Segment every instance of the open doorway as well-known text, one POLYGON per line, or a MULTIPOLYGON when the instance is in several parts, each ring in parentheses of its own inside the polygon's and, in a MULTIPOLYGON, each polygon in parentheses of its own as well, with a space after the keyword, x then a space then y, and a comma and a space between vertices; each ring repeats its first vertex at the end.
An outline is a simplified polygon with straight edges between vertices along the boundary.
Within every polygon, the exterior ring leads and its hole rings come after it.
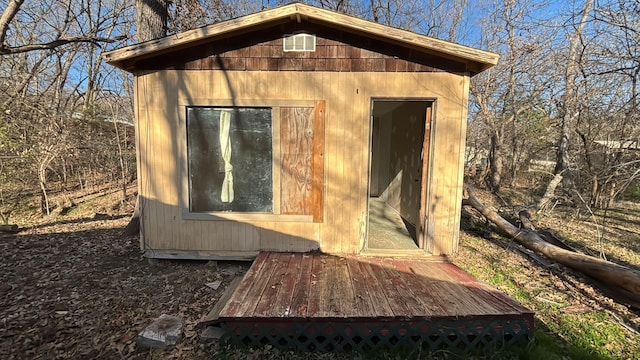
POLYGON ((428 163, 429 131, 433 101, 423 100, 373 100, 371 117, 372 121, 370 163, 367 240, 366 250, 411 251, 425 249, 424 242, 425 206, 428 163))

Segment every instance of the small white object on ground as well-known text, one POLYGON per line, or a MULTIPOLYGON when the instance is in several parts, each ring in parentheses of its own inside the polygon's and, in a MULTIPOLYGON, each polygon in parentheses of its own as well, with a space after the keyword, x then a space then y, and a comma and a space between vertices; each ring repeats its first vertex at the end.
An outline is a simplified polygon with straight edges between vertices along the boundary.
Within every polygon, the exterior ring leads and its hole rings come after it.
POLYGON ((184 322, 182 318, 165 314, 162 314, 159 318, 146 327, 143 331, 138 334, 137 342, 139 346, 147 348, 155 348, 168 349, 173 347, 181 340, 182 336, 184 322))

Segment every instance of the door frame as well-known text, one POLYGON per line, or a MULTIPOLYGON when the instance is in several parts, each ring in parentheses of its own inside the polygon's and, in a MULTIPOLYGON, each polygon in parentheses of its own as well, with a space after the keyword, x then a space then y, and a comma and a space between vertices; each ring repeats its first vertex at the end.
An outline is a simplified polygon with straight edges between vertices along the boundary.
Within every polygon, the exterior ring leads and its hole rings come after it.
MULTIPOLYGON (((369 120, 368 159, 368 165, 366 195, 366 224, 365 237, 363 247, 363 251, 368 250, 369 212, 369 199, 371 191, 372 177, 372 165, 373 159, 372 152, 373 140, 374 106, 376 102, 420 102, 429 104, 426 108, 425 125, 421 155, 422 164, 421 169, 421 174, 420 195, 418 223, 416 227, 417 246, 419 251, 424 252, 432 252, 432 237, 427 235, 431 229, 429 225, 429 212, 428 201, 430 194, 430 187, 432 170, 431 151, 434 133, 432 124, 435 118, 437 99, 432 97, 371 97, 370 101, 369 120)), ((414 253, 416 250, 404 250, 405 251, 414 253)), ((393 252, 402 252, 403 250, 394 250, 393 252)))

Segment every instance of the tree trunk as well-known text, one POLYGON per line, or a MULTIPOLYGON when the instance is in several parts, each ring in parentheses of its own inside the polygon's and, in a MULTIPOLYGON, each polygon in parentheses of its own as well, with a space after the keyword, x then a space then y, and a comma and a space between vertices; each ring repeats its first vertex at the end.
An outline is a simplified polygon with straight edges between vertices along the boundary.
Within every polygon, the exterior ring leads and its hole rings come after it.
POLYGON ((601 282, 621 288, 636 296, 640 296, 640 273, 632 269, 597 258, 563 249, 547 242, 533 231, 518 228, 500 216, 492 209, 484 205, 478 200, 472 187, 465 185, 469 197, 463 200, 463 205, 470 205, 508 235, 526 248, 544 255, 548 258, 568 267, 588 275, 601 282))
POLYGON ((4 47, 5 41, 9 28, 11 22, 18 12, 24 1, 25 0, 12 0, 7 4, 0 17, 0 47, 4 47))
MULTIPOLYGON (((136 19, 137 25, 137 35, 139 42, 160 38, 166 36, 167 29, 168 9, 168 0, 136 0, 136 7, 137 15, 136 19)), ((138 194, 136 200, 136 204, 131 218, 124 231, 126 235, 134 235, 139 234, 140 228, 140 199, 138 194)), ((126 183, 123 186, 123 196, 126 196, 126 183)), ((122 161, 121 155, 121 167, 124 167, 122 161)))
POLYGON ((502 181, 502 177, 504 166, 504 160, 502 138, 502 136, 495 131, 491 137, 491 148, 489 156, 489 174, 487 175, 486 182, 491 192, 497 194, 500 189, 502 181))
POLYGON ((41 181, 40 183, 41 193, 41 214, 49 216, 50 214, 50 206, 47 192, 45 183, 41 181))
POLYGON ((136 0, 136 13, 137 37, 140 42, 156 39, 166 36, 167 30, 168 8, 168 0, 136 0))
POLYGON ((140 231, 140 199, 139 195, 136 199, 136 204, 131 218, 129 222, 122 233, 127 236, 132 236, 139 235, 140 231))
POLYGON ((47 191, 46 186, 46 163, 43 162, 39 168, 39 175, 41 194, 42 198, 41 199, 41 211, 42 215, 50 216, 50 205, 47 191))
POLYGON ((578 47, 581 43, 582 33, 592 7, 593 0, 586 0, 580 21, 569 41, 569 52, 564 75, 565 84, 562 99, 562 105, 560 106, 561 130, 556 156, 556 165, 554 171, 554 177, 548 185, 545 194, 549 194, 553 195, 558 185, 555 181, 559 175, 561 177, 564 191, 568 191, 572 189, 574 185, 572 180, 572 176, 569 165, 569 152, 571 133, 574 128, 574 124, 579 109, 576 91, 575 77, 579 70, 579 63, 581 59, 578 47))
POLYGON ((552 180, 549 183, 543 196, 539 201, 537 207, 536 212, 544 212, 549 209, 552 199, 553 201, 555 191, 558 185, 559 185, 563 178, 561 174, 556 174, 552 180))
MULTIPOLYGON (((563 188, 566 191, 572 188, 572 184, 571 175, 569 167, 569 152, 570 134, 571 130, 569 125, 572 121, 573 116, 564 114, 562 122, 561 135, 556 156, 556 166, 554 170, 554 176, 560 176, 562 180, 563 188)), ((550 190, 549 186, 548 190, 550 190)))

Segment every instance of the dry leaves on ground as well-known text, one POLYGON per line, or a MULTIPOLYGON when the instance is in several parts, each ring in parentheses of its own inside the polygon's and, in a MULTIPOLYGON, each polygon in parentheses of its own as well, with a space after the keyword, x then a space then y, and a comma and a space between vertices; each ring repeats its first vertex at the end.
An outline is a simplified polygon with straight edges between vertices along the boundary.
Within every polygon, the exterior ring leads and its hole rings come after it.
MULTIPOLYGON (((127 218, 111 218, 97 221, 89 217, 33 226, 15 235, 0 235, 0 336, 0 353, 7 359, 72 358, 145 358, 157 355, 136 347, 136 335, 154 319, 164 313, 181 316, 185 319, 185 338, 176 349, 161 356, 171 358, 204 358, 218 345, 200 341, 196 325, 215 303, 233 276, 233 272, 223 271, 214 263, 190 261, 162 261, 151 266, 141 254, 137 238, 124 238, 121 234, 127 218), (205 285, 216 280, 222 280, 222 286, 215 290, 205 285)), ((239 264, 217 264, 221 267, 239 264)), ((249 265, 241 263, 244 269, 249 265)))

